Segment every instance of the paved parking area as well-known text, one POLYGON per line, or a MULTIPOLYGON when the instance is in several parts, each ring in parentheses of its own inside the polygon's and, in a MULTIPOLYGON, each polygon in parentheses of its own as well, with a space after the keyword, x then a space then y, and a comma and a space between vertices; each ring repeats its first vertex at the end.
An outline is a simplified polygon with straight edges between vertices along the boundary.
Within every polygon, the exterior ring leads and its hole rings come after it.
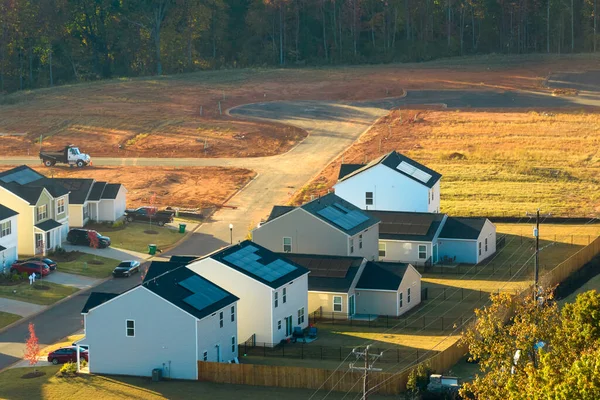
POLYGON ((71 286, 80 289, 84 289, 92 287, 102 280, 101 279, 66 273, 58 271, 54 271, 44 279, 46 281, 67 286, 71 286))

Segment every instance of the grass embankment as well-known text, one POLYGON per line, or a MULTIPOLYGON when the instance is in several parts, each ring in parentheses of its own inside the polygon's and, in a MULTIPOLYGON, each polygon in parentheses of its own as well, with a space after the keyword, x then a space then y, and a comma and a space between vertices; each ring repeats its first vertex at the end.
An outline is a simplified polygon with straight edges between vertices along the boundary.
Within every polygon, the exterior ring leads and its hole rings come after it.
POLYGON ((111 241, 111 246, 143 253, 148 253, 148 244, 156 244, 158 249, 163 249, 172 245, 184 236, 176 230, 171 228, 159 226, 155 224, 132 222, 117 228, 111 228, 104 225, 90 225, 85 228, 94 229, 102 234, 110 237, 111 241))
MULTIPOLYGON (((39 399, 44 400, 113 399, 117 400, 126 399, 152 400, 163 399, 188 399, 193 398, 217 400, 228 400, 234 398, 242 400, 265 399, 279 400, 283 398, 291 400, 307 399, 313 394, 315 390, 291 389, 238 385, 220 384, 192 381, 172 381, 152 382, 150 378, 126 377, 113 377, 83 374, 73 378, 59 378, 54 376, 61 366, 39 367, 39 371, 46 372, 43 376, 30 379, 20 379, 23 375, 31 371, 31 368, 18 368, 10 369, 0 373, 0 399, 39 399)), ((337 393, 333 392, 327 396, 333 399, 341 399, 345 393, 337 393)), ((374 395, 372 399, 384 399, 385 397, 374 395)))
POLYGON ((56 257, 52 258, 58 263, 58 271, 63 272, 87 276, 97 278, 104 278, 110 276, 112 271, 120 261, 108 258, 80 252, 71 252, 63 257, 56 257))
MULTIPOLYGON (((534 111, 410 110, 392 111, 343 154, 344 163, 364 163, 390 151, 396 150, 441 173, 441 211, 457 216, 475 215, 492 216, 521 216, 540 207, 544 213, 568 216, 588 216, 600 210, 600 154, 596 151, 600 140, 600 114, 577 111, 570 112, 534 111)), ((336 183, 341 158, 332 163, 293 199, 296 204, 306 200, 312 195, 325 193, 336 183)))
POLYGON ((22 318, 21 316, 5 312, 0 311, 0 329, 13 323, 17 321, 22 318))
POLYGON ((31 286, 28 281, 16 285, 8 286, 0 286, 0 297, 23 301, 41 305, 49 305, 54 303, 61 299, 70 295, 78 291, 79 289, 72 287, 53 283, 42 280, 37 280, 35 285, 31 286))

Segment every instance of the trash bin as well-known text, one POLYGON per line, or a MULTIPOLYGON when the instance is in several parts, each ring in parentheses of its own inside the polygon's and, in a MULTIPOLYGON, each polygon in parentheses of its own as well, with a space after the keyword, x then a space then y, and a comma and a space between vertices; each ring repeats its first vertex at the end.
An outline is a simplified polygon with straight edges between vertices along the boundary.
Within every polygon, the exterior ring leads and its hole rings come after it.
POLYGON ((186 228, 186 224, 184 224, 180 223, 179 226, 179 233, 185 233, 186 228))
POLYGON ((149 244, 148 246, 150 256, 151 255, 155 255, 157 247, 156 244, 149 244))
POLYGON ((162 376, 162 370, 158 368, 156 368, 152 370, 152 380, 153 382, 157 382, 161 380, 162 376))

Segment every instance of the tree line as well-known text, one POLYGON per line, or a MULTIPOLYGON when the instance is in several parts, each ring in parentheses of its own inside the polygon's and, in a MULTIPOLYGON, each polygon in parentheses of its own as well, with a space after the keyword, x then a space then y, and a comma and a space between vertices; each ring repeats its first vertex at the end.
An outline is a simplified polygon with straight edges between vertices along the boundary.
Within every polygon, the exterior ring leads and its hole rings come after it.
POLYGON ((83 80, 182 72, 227 67, 316 65, 424 61, 444 56, 490 53, 526 53, 533 52, 564 53, 597 51, 597 0, 0 0, 0 92, 29 89, 83 80))

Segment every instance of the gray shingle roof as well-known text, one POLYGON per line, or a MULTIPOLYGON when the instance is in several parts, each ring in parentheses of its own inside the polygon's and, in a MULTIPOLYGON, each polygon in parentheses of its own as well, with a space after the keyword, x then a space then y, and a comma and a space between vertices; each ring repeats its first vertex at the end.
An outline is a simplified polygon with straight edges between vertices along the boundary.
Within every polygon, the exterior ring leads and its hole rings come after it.
POLYGON ((81 312, 82 313, 88 313, 91 309, 96 307, 119 295, 114 293, 96 292, 92 292, 88 298, 81 312))
POLYGON ((63 225, 59 223, 53 219, 49 219, 45 221, 37 224, 36 223, 35 227, 45 232, 47 232, 53 229, 55 229, 62 226, 63 225))
POLYGON ((15 211, 1 204, 0 205, 0 221, 7 219, 16 215, 18 215, 19 214, 15 211))
POLYGON ((84 204, 86 201, 93 185, 94 179, 66 178, 55 178, 54 180, 65 188, 70 191, 69 196, 69 204, 84 204))
POLYGON ((362 168, 366 165, 364 164, 341 164, 340 169, 339 175, 338 176, 338 180, 340 180, 346 176, 361 168, 362 168))
POLYGON ((440 238, 455 239, 477 240, 486 222, 486 218, 466 218, 448 217, 440 234, 440 238))
POLYGON ((356 289, 388 290, 395 291, 399 288, 407 268, 408 268, 408 264, 396 263, 385 263, 367 262, 362 274, 357 284, 356 289))
POLYGON ((58 197, 66 195, 70 192, 57 182, 52 179, 47 178, 43 175, 24 165, 0 173, 0 185, 32 205, 36 204, 44 188, 54 197, 58 197))
MULTIPOLYGON (((415 161, 395 151, 389 153, 376 159, 365 165, 361 165, 360 168, 357 168, 343 176, 342 175, 342 167, 340 170, 340 176, 339 180, 343 181, 368 169, 376 165, 380 164, 384 165, 397 172, 419 183, 431 188, 439 181, 442 175, 415 161), (403 161, 420 170, 432 176, 427 182, 423 182, 413 176, 402 171, 397 168, 403 161)), ((346 170, 350 168, 347 166, 346 170)))
POLYGON ((308 291, 321 291, 347 293, 350 288, 363 261, 362 257, 353 257, 318 255, 296 254, 285 253, 281 255, 297 264, 301 265, 311 271, 308 277, 308 291), (330 266, 334 269, 345 270, 345 273, 338 276, 323 276, 323 270, 330 266))
POLYGON ((98 201, 102 198, 102 194, 107 183, 105 182, 95 182, 92 187, 92 188, 88 197, 88 201, 98 201))
POLYGON ((295 207, 293 206, 277 206, 277 205, 273 207, 269 216, 267 219, 267 222, 279 217, 295 209, 295 207))
POLYGON ((446 214, 434 213, 398 212, 394 211, 370 211, 364 211, 372 216, 381 220, 379 228, 379 239, 415 241, 432 241, 445 215, 446 214))
POLYGON ((101 199, 115 199, 117 196, 120 189, 122 185, 117 183, 107 183, 101 196, 101 199))
POLYGON ((379 219, 366 213, 362 210, 350 203, 339 197, 333 193, 330 193, 322 197, 316 199, 301 206, 301 208, 318 218, 342 231, 348 235, 352 236, 380 222, 379 219), (364 221, 350 228, 346 228, 337 224, 321 215, 319 212, 336 204, 338 204, 351 212, 354 212, 366 218, 364 221))

